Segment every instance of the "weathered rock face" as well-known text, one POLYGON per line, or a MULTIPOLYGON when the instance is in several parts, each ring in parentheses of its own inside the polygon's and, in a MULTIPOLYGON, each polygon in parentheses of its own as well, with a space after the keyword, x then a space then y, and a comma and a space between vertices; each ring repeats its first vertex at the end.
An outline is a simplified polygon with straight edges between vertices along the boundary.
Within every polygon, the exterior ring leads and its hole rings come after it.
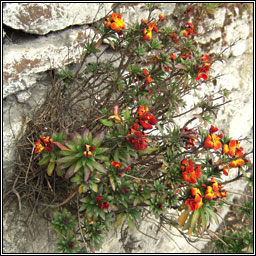
MULTIPOLYGON (((35 85, 39 76, 38 74, 51 69, 57 69, 65 66, 71 63, 78 63, 81 59, 84 53, 85 42, 92 40, 95 35, 93 30, 84 25, 78 28, 73 28, 66 31, 63 31, 40 38, 34 39, 33 42, 26 42, 18 44, 4 45, 3 50, 3 64, 4 68, 3 77, 4 82, 3 91, 3 96, 4 98, 14 93, 25 90, 35 85)), ((97 36, 94 38, 97 40, 97 36)))
MULTIPOLYGON (((3 12, 4 23, 14 29, 21 29, 29 33, 35 33, 42 36, 16 44, 5 44, 3 48, 4 81, 3 88, 3 116, 4 150, 3 154, 4 176, 6 180, 10 174, 14 158, 15 138, 27 127, 23 127, 22 118, 23 113, 29 114, 38 105, 45 101, 45 94, 47 87, 51 82, 46 71, 59 68, 69 64, 79 62, 83 54, 85 41, 93 37, 94 31, 86 25, 63 29, 71 25, 91 23, 95 16, 99 19, 112 9, 112 4, 103 4, 101 10, 96 14, 100 4, 52 3, 33 3, 29 4, 21 3, 6 3, 3 12), (51 31, 63 30, 47 35, 51 31)), ((198 28, 197 40, 201 48, 208 52, 220 52, 231 43, 241 38, 234 46, 224 52, 228 60, 224 63, 218 62, 213 64, 211 71, 213 75, 224 74, 218 80, 216 86, 210 88, 201 83, 201 90, 195 94, 187 96, 187 109, 193 106, 197 99, 210 92, 223 88, 230 90, 232 102, 223 106, 219 112, 215 125, 234 138, 249 136, 252 139, 253 117, 253 69, 251 25, 252 17, 246 11, 241 15, 235 15, 225 8, 219 8, 214 13, 213 18, 208 18, 198 28)), ((17 213, 14 209, 4 213, 4 242, 3 246, 6 253, 55 253, 55 244, 53 232, 48 230, 47 223, 38 218, 38 226, 35 225, 35 240, 31 241, 29 228, 22 224, 23 219, 27 219, 29 213, 24 209, 24 213, 17 213)), ((171 240, 167 237, 166 233, 157 233, 155 226, 151 221, 141 223, 139 230, 155 238, 147 237, 135 229, 128 234, 124 242, 127 247, 132 244, 133 252, 166 252, 178 253, 199 252, 187 243, 176 230, 172 230, 171 240)), ((144 9, 144 4, 128 5, 118 8, 126 23, 131 23, 147 18, 147 13, 144 9)), ((116 235, 112 229, 107 236, 102 248, 99 252, 120 253, 125 251, 120 240, 119 229, 116 235)), ((163 11, 157 10, 154 15, 155 19, 161 11, 167 16, 171 14, 176 5, 172 3, 163 3, 163 11)), ((237 192, 242 192, 245 184, 239 180, 236 184, 232 183, 237 192)), ((251 149, 251 143, 242 145, 246 151, 251 149)), ((182 124, 189 117, 184 115, 184 120, 180 119, 176 122, 182 124)), ((196 243, 196 247, 200 249, 204 245, 196 243)), ((107 59, 111 57, 106 53, 102 57, 107 59)), ((211 230, 216 230, 216 224, 211 230)), ((234 192, 234 187, 229 189, 234 192)), ((102 45, 102 51, 106 47, 102 45)))
POLYGON ((74 25, 79 25, 88 24, 96 21, 100 19, 106 15, 111 10, 112 4, 110 3, 103 4, 101 3, 89 3, 91 4, 83 3, 5 3, 3 10, 3 23, 15 29, 19 29, 23 30, 28 33, 43 35, 47 34, 52 31, 56 31, 61 30, 69 26, 74 25))

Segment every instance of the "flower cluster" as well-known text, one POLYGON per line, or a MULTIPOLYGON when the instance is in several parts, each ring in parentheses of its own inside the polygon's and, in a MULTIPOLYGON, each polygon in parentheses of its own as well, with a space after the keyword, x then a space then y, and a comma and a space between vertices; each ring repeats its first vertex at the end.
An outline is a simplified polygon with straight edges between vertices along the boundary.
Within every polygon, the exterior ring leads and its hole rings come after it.
POLYGON ((180 167, 182 172, 182 176, 184 180, 184 181, 188 181, 190 183, 197 183, 196 178, 199 178, 201 175, 201 166, 197 164, 194 170, 194 165, 192 160, 191 159, 189 160, 186 158, 181 161, 181 167, 180 167))
POLYGON ((121 177, 122 177, 122 173, 125 172, 129 172, 131 169, 131 167, 127 167, 122 169, 122 163, 116 161, 112 161, 112 163, 111 163, 117 170, 117 174, 121 177))
POLYGON ((158 30, 156 26, 156 23, 154 22, 149 22, 146 20, 142 19, 141 21, 143 26, 145 26, 146 24, 147 27, 143 29, 142 34, 143 32, 144 38, 144 39, 150 41, 152 38, 152 30, 155 30, 153 31, 158 32, 158 30))
POLYGON ((104 24, 106 28, 110 28, 119 34, 123 34, 123 31, 121 30, 125 29, 125 24, 123 20, 122 19, 122 15, 120 14, 113 13, 111 14, 105 19, 104 24))
POLYGON ((238 157, 242 157, 243 155, 243 147, 240 147, 239 144, 238 140, 230 140, 228 144, 224 144, 222 150, 223 154, 229 155, 231 157, 236 159, 231 162, 230 162, 228 166, 223 164, 223 174, 227 176, 228 175, 228 171, 226 171, 230 168, 240 167, 244 165, 245 161, 244 159, 238 157))
POLYGON ((49 136, 42 136, 36 143, 35 153, 39 153, 43 150, 44 150, 50 153, 53 151, 53 147, 54 147, 53 143, 53 139, 49 136))
POLYGON ((200 57, 202 58, 202 62, 203 62, 202 66, 199 70, 197 75, 196 80, 200 80, 202 77, 202 79, 207 80, 208 78, 207 74, 205 74, 209 71, 211 63, 212 63, 212 60, 211 60, 209 55, 204 54, 200 57))
POLYGON ((151 125, 156 125, 157 121, 155 117, 152 113, 150 113, 148 108, 144 106, 140 106, 137 111, 138 118, 137 118, 132 126, 129 130, 128 132, 128 136, 132 135, 132 137, 129 137, 127 140, 129 143, 134 145, 137 151, 138 150, 145 150, 147 147, 147 140, 145 130, 151 129, 154 127, 151 125), (142 127, 142 131, 140 131, 140 126, 142 127))
POLYGON ((108 209, 110 205, 109 206, 109 202, 104 202, 106 203, 101 202, 103 198, 102 196, 97 196, 95 200, 96 202, 97 203, 98 203, 100 210, 108 209))
MULTIPOLYGON (((227 196, 227 192, 226 190, 222 190, 222 185, 216 181, 216 180, 213 176, 210 181, 211 182, 207 182, 207 186, 205 193, 204 198, 210 200, 215 199, 222 198, 227 196)), ((204 186, 205 188, 206 184, 202 184, 203 188, 204 186)))
POLYGON ((204 143, 204 147, 209 148, 214 148, 212 149, 217 150, 222 147, 222 144, 220 140, 223 138, 223 134, 217 135, 213 134, 218 131, 218 128, 215 128, 215 127, 211 125, 211 128, 209 130, 210 134, 208 134, 206 139, 204 143))
POLYGON ((185 37, 187 37, 189 35, 193 35, 195 34, 194 25, 192 23, 188 22, 187 21, 186 25, 183 26, 183 28, 182 32, 185 37))
POLYGON ((202 196, 200 190, 198 188, 192 187, 190 189, 190 196, 185 202, 185 204, 189 206, 192 212, 193 211, 199 209, 203 204, 202 200, 202 196))
POLYGON ((94 157, 94 154, 92 152, 97 148, 94 146, 92 146, 86 143, 84 145, 84 150, 86 151, 83 152, 83 156, 86 157, 90 156, 93 157, 94 157))

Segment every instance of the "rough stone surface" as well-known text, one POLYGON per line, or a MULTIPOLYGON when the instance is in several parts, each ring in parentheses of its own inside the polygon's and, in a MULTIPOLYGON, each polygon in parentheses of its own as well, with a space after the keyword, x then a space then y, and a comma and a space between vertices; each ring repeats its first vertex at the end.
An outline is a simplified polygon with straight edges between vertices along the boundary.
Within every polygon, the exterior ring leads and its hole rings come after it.
POLYGON ((15 29, 19 29, 23 30, 28 33, 43 35, 47 34, 51 31, 56 31, 61 30, 69 26, 73 25, 77 25, 88 24, 98 20, 104 17, 111 9, 113 3, 104 3, 106 4, 98 3, 5 3, 3 10, 3 23, 6 25, 15 29))
MULTIPOLYGON (((31 41, 18 44, 4 45, 3 54, 4 65, 3 106, 3 149, 3 167, 4 179, 11 175, 11 169, 15 154, 15 138, 21 134, 22 130, 26 128, 22 126, 22 117, 24 113, 28 113, 45 100, 44 94, 50 81, 45 71, 58 68, 68 64, 78 62, 81 57, 85 39, 87 39, 89 30, 87 26, 82 26, 75 28, 70 28, 64 31, 40 37, 31 41)), ((214 19, 207 19, 209 30, 207 34, 204 26, 199 28, 201 34, 205 33, 204 37, 197 37, 202 48, 211 52, 220 52, 229 44, 241 38, 231 49, 224 51, 227 58, 225 63, 217 62, 213 64, 209 74, 213 76, 223 74, 217 81, 216 86, 208 87, 203 83, 195 94, 186 96, 187 110, 202 96, 222 88, 230 89, 232 102, 222 107, 218 114, 215 126, 232 137, 238 139, 247 136, 253 138, 253 53, 252 28, 251 23, 252 17, 246 11, 240 18, 224 8, 218 8, 214 14, 214 19), (208 43, 212 43, 209 49, 208 43)), ((47 222, 36 216, 33 230, 24 224, 24 220, 28 220, 29 215, 28 211, 18 213, 16 207, 4 210, 3 229, 3 247, 5 253, 55 253, 55 246, 54 235, 47 227, 47 222), (30 233, 35 233, 34 239, 30 233)), ((165 232, 156 233, 156 227, 151 221, 141 222, 139 227, 141 231, 155 238, 155 239, 147 237, 135 229, 128 232, 124 242, 127 248, 132 245, 132 252, 139 253, 196 253, 204 246, 206 241, 201 241, 194 244, 196 248, 189 245, 176 230, 171 230, 170 239, 165 232)), ((120 227, 116 232, 112 230, 107 234, 103 248, 97 252, 111 253, 125 253, 129 249, 125 251, 120 240, 120 227)), ((134 5, 130 4, 119 9, 127 23, 147 17, 147 12, 143 10, 143 4, 134 5)), ((246 184, 242 181, 238 181, 225 189, 242 193, 246 184)), ((169 15, 177 5, 172 3, 163 3, 164 11, 155 12, 155 19, 160 12, 169 15)), ((244 141, 240 144, 248 151, 252 149, 252 144, 244 141)), ((174 121, 181 125, 189 119, 187 115, 174 121)), ((103 55, 106 60, 112 55, 110 51, 103 55)), ((219 226, 213 222, 212 232, 219 226)), ((4 6, 5 10, 10 5, 22 5, 9 3, 4 6)), ((58 16, 51 3, 49 8, 58 16)), ((42 22, 42 18, 36 18, 35 21, 42 22)), ((222 217, 226 214, 227 210, 221 212, 222 217)), ((235 176, 233 171, 228 178, 235 176)), ((53 29, 49 24, 48 32, 53 29)), ((23 27, 28 28, 26 22, 23 27)), ((87 61, 93 61, 92 57, 87 61)), ((177 214, 174 210, 173 214, 177 214)))
POLYGON ((92 39, 94 35, 94 31, 85 25, 78 28, 72 28, 66 31, 60 32, 36 39, 31 43, 26 42, 19 44, 4 45, 3 50, 3 97, 22 91, 34 86, 40 77, 38 73, 53 69, 59 69, 71 63, 76 63, 80 61, 84 51, 85 42, 92 39))

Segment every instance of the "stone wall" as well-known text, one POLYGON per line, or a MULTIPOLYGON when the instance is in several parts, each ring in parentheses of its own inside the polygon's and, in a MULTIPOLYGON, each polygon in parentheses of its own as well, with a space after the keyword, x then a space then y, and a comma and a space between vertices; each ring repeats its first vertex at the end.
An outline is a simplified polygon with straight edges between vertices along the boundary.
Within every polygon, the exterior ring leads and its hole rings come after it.
MULTIPOLYGON (((28 114, 45 100, 44 96, 48 86, 51 82, 48 72, 62 67, 65 65, 78 63, 81 59, 86 40, 91 40, 94 35, 94 31, 90 25, 93 21, 101 19, 113 8, 123 15, 124 22, 128 24, 148 16, 143 4, 126 4, 119 6, 109 3, 104 4, 94 3, 6 3, 3 7, 4 38, 3 53, 3 158, 4 181, 13 174, 12 164, 15 158, 15 139, 23 133, 29 120, 24 121, 23 116, 28 114)), ((208 52, 219 52, 232 43, 240 39, 234 46, 224 52, 227 58, 225 63, 218 62, 212 65, 212 75, 223 74, 218 80, 215 87, 209 88, 202 84, 200 93, 187 96, 188 109, 196 102, 199 97, 219 88, 226 88, 231 92, 230 96, 232 102, 224 106, 219 113, 215 125, 234 138, 238 138, 247 136, 252 139, 253 131, 253 65, 252 10, 250 5, 242 12, 238 3, 236 8, 231 9, 226 7, 218 8, 205 20, 199 25, 196 38, 201 48, 208 52)), ((18 213, 14 210, 4 213, 3 226, 3 247, 5 253, 54 253, 54 235, 47 227, 47 222, 39 218, 36 222, 32 220, 30 230, 22 222, 29 217, 24 208, 24 212, 18 213)), ((135 249, 131 252, 198 252, 195 248, 191 246, 173 230, 174 235, 169 239, 165 233, 155 233, 155 226, 151 223, 141 223, 140 230, 154 237, 151 239, 134 230, 128 234, 125 240, 126 245, 133 242, 135 249)), ((100 252, 125 252, 120 241, 120 233, 119 232, 110 231, 100 252)), ((162 13, 171 20, 172 11, 180 4, 170 3, 163 3, 163 11, 158 10, 154 13, 155 17, 162 13)), ((235 190, 243 192, 244 183, 237 183, 235 190)), ((252 149, 252 142, 242 145, 247 151, 252 149)), ((176 122, 183 124, 188 115, 176 122)), ((205 244, 201 242, 195 246, 200 249, 205 244)), ((106 49, 103 43, 101 50, 106 49)), ((218 227, 213 225, 212 231, 218 227)), ((192 21, 196 20, 195 16, 192 21)))

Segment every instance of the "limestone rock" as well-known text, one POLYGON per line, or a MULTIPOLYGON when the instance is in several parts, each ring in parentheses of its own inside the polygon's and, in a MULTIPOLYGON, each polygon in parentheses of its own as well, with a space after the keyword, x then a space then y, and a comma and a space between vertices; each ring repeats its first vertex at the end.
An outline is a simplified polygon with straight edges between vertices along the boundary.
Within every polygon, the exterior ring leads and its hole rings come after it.
POLYGON ((61 30, 72 25, 77 25, 88 24, 98 20, 102 18, 111 10, 112 4, 110 3, 41 3, 5 3, 3 7, 3 23, 8 26, 14 29, 19 29, 23 30, 28 33, 43 35, 47 34, 51 31, 56 31, 61 30))
POLYGON ((20 91, 25 90, 35 85, 38 78, 38 73, 53 69, 61 68, 71 63, 78 63, 83 55, 85 43, 89 40, 91 40, 96 33, 85 25, 78 28, 74 28, 53 34, 40 38, 35 39, 29 43, 25 42, 20 44, 4 45, 3 50, 3 98, 7 97, 7 96, 20 91))

